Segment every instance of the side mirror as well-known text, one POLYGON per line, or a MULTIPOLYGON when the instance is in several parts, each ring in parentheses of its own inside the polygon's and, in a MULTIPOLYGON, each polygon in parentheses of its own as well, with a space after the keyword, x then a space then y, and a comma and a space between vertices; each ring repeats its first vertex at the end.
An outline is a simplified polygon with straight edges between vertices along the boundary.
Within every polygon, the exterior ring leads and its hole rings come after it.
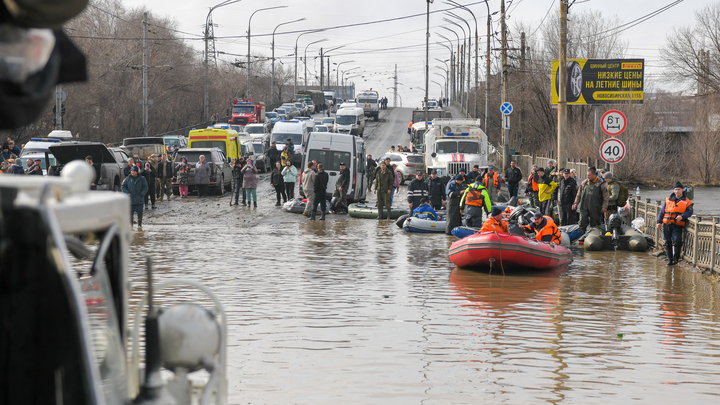
POLYGON ((437 155, 434 151, 431 155, 432 159, 433 158, 437 157, 437 155))

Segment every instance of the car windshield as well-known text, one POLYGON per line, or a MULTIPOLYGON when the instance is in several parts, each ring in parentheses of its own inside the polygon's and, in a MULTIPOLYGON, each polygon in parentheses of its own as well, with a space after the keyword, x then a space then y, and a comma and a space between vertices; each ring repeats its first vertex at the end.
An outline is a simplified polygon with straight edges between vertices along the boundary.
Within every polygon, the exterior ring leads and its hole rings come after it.
POLYGON ((254 106, 234 106, 233 109, 233 114, 254 114, 254 110, 255 110, 254 106))
POLYGON ((271 142, 277 142, 278 146, 284 145, 289 137, 295 146, 301 145, 302 141, 302 134, 297 133, 273 133, 271 138, 271 142))
POLYGON ((267 112, 266 115, 266 117, 271 118, 275 118, 279 115, 275 112, 267 112))
POLYGON ((423 156, 407 156, 407 159, 409 163, 415 163, 413 164, 423 163, 424 159, 423 160, 423 156))
POLYGON ((329 132, 327 127, 323 125, 315 127, 315 132, 329 132))
POLYGON ((262 133, 264 132, 264 128, 261 126, 246 126, 245 128, 245 132, 249 134, 253 134, 262 133))
POLYGON ((179 152, 175 161, 179 162, 182 157, 186 158, 189 164, 194 164, 199 162, 199 156, 204 154, 206 162, 211 163, 212 161, 212 153, 208 151, 201 152, 197 151, 182 151, 184 152, 179 152))
POLYGON ((340 171, 339 167, 340 163, 350 164, 351 158, 350 152, 314 149, 309 151, 308 157, 308 161, 314 160, 324 165, 326 171, 340 171))
POLYGON ((260 144, 253 144, 253 149, 254 153, 259 154, 263 153, 263 146, 260 144))
POLYGON ((168 147, 172 148, 177 145, 179 147, 181 147, 180 140, 179 138, 164 138, 166 147, 168 147))
POLYGON ((220 149, 226 154, 226 142, 224 141, 193 141, 191 147, 192 148, 211 148, 216 147, 220 149))
POLYGON ((352 115, 341 115, 336 117, 336 120, 337 124, 344 125, 348 125, 355 124, 356 122, 356 116, 352 115))
POLYGON ((377 98, 358 98, 358 103, 363 104, 376 104, 377 102, 377 98))
POLYGON ((286 109, 282 108, 278 108, 274 111, 276 111, 276 113, 281 114, 287 114, 286 109))
POLYGON ((477 154, 479 153, 479 144, 476 142, 464 142, 460 141, 462 142, 458 142, 458 153, 477 154))
POLYGON ((453 142, 438 142, 437 145, 436 150, 437 148, 437 153, 458 153, 457 142, 451 141, 453 142))
POLYGON ((334 123, 335 119, 333 118, 324 118, 322 122, 323 124, 330 123, 334 123))

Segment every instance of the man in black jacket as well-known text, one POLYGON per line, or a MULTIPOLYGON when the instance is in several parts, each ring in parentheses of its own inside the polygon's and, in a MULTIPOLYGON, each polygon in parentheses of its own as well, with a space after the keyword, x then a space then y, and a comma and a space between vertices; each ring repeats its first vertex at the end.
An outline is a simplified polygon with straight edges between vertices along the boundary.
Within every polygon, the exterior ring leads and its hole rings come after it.
POLYGON ((575 178, 571 177, 569 169, 564 169, 562 173, 563 177, 559 184, 557 192, 559 209, 560 209, 561 226, 577 224, 575 212, 572 208, 577 192, 577 184, 575 178))
POLYGON ((367 184, 367 188, 369 192, 372 188, 372 184, 375 178, 375 171, 378 165, 376 161, 372 157, 369 153, 367 156, 366 165, 367 179, 368 177, 367 184))
POLYGON ((437 171, 433 170, 430 178, 427 182, 428 191, 428 195, 431 206, 436 210, 441 209, 444 202, 446 198, 445 193, 445 184, 442 179, 438 178, 437 171))
POLYGON ((412 180, 408 187, 407 192, 407 197, 411 212, 420 205, 420 200, 425 197, 428 197, 428 187, 427 183, 423 181, 423 172, 417 171, 416 178, 412 180))
POLYGON ((279 161, 280 161, 280 152, 277 148, 277 142, 273 141, 266 153, 270 160, 270 167, 274 169, 276 167, 275 163, 279 161))
POLYGON ((172 191, 172 178, 174 174, 173 166, 172 162, 168 161, 167 156, 163 153, 160 157, 160 161, 157 168, 158 172, 158 177, 160 181, 159 200, 163 202, 163 196, 166 195, 169 202, 171 197, 172 191))
POLYGON ((144 196, 145 208, 149 207, 148 206, 148 199, 150 199, 152 208, 155 209, 156 195, 155 189, 157 177, 157 171, 151 162, 152 158, 155 156, 154 154, 150 156, 151 159, 145 163, 145 166, 142 172, 142 177, 144 177, 148 185, 148 192, 144 196))
POLYGON ((327 186, 329 179, 329 175, 324 170, 324 166, 321 162, 317 166, 318 172, 314 184, 314 193, 315 193, 311 215, 310 220, 315 220, 318 204, 320 204, 322 213, 321 221, 325 221, 326 209, 326 192, 327 186))
POLYGON ((517 166, 516 161, 510 161, 510 167, 505 172, 504 178, 508 185, 509 198, 517 197, 518 193, 519 182, 522 180, 522 174, 521 170, 517 166))
POLYGON ((344 162, 339 164, 340 172, 335 186, 335 190, 332 197, 339 197, 341 207, 339 207, 339 211, 342 210, 346 212, 347 208, 347 194, 349 190, 350 180, 350 173, 344 162))
POLYGON ((239 197, 242 192, 243 205, 246 205, 246 195, 242 188, 243 180, 243 176, 242 169, 244 165, 244 157, 240 156, 242 157, 235 159, 232 171, 232 179, 233 196, 231 197, 231 201, 234 197, 235 202, 234 205, 238 205, 239 197))

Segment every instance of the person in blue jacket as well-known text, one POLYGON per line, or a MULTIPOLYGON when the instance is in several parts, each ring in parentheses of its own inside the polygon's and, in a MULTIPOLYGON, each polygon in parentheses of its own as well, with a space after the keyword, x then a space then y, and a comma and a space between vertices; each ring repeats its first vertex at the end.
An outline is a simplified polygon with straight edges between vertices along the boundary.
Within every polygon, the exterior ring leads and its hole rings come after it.
POLYGON ((137 165, 131 168, 131 175, 125 178, 122 184, 122 192, 129 195, 131 200, 131 215, 130 219, 132 227, 133 219, 133 214, 137 211, 138 221, 138 229, 142 229, 142 218, 143 214, 144 196, 149 192, 149 187, 147 182, 144 177, 138 175, 138 169, 137 165))
POLYGON ((462 225, 462 215, 460 212, 460 203, 466 187, 464 174, 458 174, 449 181, 446 187, 446 208, 447 212, 446 221, 446 234, 451 235, 454 228, 462 225))
POLYGON ((438 217, 436 211, 430 206, 429 201, 427 197, 423 197, 420 201, 420 205, 413 210, 413 217, 417 218, 422 219, 437 221, 438 217))

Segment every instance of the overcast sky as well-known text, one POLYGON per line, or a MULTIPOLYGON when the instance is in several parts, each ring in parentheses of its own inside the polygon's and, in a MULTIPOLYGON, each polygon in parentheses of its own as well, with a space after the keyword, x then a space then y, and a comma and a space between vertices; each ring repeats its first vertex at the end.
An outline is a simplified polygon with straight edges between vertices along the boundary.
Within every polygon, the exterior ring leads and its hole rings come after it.
MULTIPOLYGON (((347 62, 340 67, 340 74, 354 68, 344 76, 355 82, 357 91, 372 88, 378 90, 392 102, 392 74, 397 63, 399 90, 404 106, 419 106, 423 97, 425 48, 426 2, 421 0, 244 0, 219 8, 213 12, 217 51, 226 52, 221 58, 227 60, 246 59, 248 20, 253 11, 263 8, 284 5, 289 7, 258 12, 252 20, 251 52, 270 55, 271 34, 278 24, 302 18, 307 20, 280 26, 275 35, 275 55, 288 68, 294 68, 294 48, 297 40, 300 58, 310 42, 328 39, 307 48, 309 78, 319 71, 319 61, 310 57, 318 55, 320 45, 326 50, 342 46, 329 54, 331 63, 347 62), (301 35, 287 32, 336 27, 350 24, 362 24, 358 26, 334 29, 301 35), (396 18, 402 18, 389 22, 363 24, 396 18)), ((657 50, 664 45, 666 36, 676 27, 694 25, 694 12, 713 2, 706 0, 686 0, 672 8, 622 33, 622 38, 628 42, 628 57, 646 58, 646 73, 658 72, 662 64, 657 50)), ((179 30, 201 37, 209 8, 221 0, 123 0, 127 8, 146 6, 154 13, 177 20, 179 30)), ((570 15, 581 10, 599 10, 607 17, 617 16, 622 23, 630 22, 675 1, 671 0, 577 0, 570 10, 570 15)), ((506 0, 509 28, 521 22, 537 27, 549 12, 549 18, 559 12, 558 0, 506 0)), ((435 42, 446 42, 435 33, 440 33, 455 41, 454 34, 439 27, 446 24, 462 35, 461 29, 443 22, 443 13, 430 14, 430 60, 431 80, 443 83, 444 79, 433 73, 443 73, 435 59, 449 59, 449 50, 435 42)), ((482 59, 487 10, 485 2, 461 0, 478 18, 482 59)), ((431 12, 451 8, 444 0, 436 0, 430 7, 431 12)), ((474 23, 468 11, 456 10, 456 14, 468 20, 474 35, 474 23)), ((500 10, 500 0, 488 0, 491 14, 500 10)), ((440 87, 430 82, 430 97, 439 97, 440 87)), ((204 49, 203 41, 189 41, 199 50, 204 49)), ((335 83, 335 65, 331 65, 331 77, 335 83)), ((298 62, 298 76, 302 77, 302 63, 298 62)), ((499 22, 499 13, 493 16, 493 22, 499 22)), ((652 75, 652 79, 661 80, 661 76, 652 75)))

